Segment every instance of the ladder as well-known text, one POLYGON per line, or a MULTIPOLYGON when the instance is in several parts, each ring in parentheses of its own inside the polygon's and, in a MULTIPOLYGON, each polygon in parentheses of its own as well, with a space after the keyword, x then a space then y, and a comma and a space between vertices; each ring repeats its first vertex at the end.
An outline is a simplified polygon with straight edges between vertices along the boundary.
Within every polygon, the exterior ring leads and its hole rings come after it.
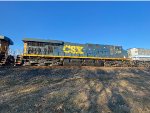
POLYGON ((5 55, 4 58, 3 56, 0 62, 1 67, 2 66, 6 64, 7 58, 5 55))

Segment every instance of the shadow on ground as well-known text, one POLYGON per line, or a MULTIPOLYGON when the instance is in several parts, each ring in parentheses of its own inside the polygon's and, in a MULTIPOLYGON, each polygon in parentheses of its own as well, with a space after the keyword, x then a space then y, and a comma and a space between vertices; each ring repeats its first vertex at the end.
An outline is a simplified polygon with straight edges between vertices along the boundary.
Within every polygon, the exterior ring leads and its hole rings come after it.
POLYGON ((150 113, 150 73, 148 68, 113 68, 79 67, 32 67, 20 67, 12 68, 0 67, 0 113, 150 113))

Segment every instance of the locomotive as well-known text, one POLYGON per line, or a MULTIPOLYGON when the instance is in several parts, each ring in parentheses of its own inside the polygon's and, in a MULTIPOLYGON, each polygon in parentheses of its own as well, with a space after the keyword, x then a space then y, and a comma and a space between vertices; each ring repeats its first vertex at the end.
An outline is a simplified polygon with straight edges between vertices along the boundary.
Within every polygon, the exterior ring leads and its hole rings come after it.
POLYGON ((13 45, 13 41, 9 38, 5 36, 0 36, 0 65, 13 65, 15 60, 13 56, 8 54, 9 49, 9 45, 13 45))
MULTIPOLYGON (((23 62, 17 62, 17 64, 21 63, 24 65, 39 65, 37 66, 46 65, 60 65, 83 66, 125 66, 129 65, 130 61, 129 57, 128 59, 128 54, 126 50, 124 50, 122 46, 107 45, 95 44, 85 43, 87 44, 82 44, 67 42, 55 40, 45 40, 29 38, 24 38, 23 40, 24 46, 23 53, 21 57, 21 58, 23 62)), ((16 60, 19 61, 21 60, 16 60)))

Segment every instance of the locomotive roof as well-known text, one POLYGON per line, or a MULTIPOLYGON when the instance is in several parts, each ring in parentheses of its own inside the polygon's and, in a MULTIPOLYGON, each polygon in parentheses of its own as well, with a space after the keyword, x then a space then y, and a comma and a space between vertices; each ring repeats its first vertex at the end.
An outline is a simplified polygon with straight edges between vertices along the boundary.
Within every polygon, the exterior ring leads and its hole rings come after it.
MULTIPOLYGON (((29 38, 23 38, 23 41, 32 42, 40 42, 47 43, 45 42, 51 43, 62 44, 67 43, 72 44, 70 43, 74 44, 78 44, 79 45, 79 43, 65 42, 57 40, 47 40, 43 39, 29 38)), ((119 45, 110 45, 100 44, 96 44, 86 43, 84 44, 80 44, 80 45, 84 45, 97 46, 95 45, 104 46, 110 46, 123 47, 119 45)))
POLYGON ((150 49, 146 48, 138 48, 134 47, 136 48, 130 48, 126 50, 130 50, 135 49, 140 50, 150 50, 150 49))
POLYGON ((63 41, 53 40, 49 40, 41 39, 29 38, 24 38, 23 41, 27 41, 36 42, 45 42, 52 43, 63 44, 64 42, 63 41))
POLYGON ((9 38, 5 36, 0 35, 0 40, 5 40, 6 41, 11 45, 13 45, 14 44, 12 40, 9 38))

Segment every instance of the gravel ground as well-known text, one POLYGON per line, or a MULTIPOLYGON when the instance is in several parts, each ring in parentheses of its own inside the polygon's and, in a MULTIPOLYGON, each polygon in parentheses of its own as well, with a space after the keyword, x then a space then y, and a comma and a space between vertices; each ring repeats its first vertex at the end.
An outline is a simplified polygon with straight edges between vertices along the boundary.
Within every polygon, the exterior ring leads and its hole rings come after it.
POLYGON ((150 113, 150 69, 146 68, 115 68, 93 67, 12 67, 0 67, 0 113, 150 113))

